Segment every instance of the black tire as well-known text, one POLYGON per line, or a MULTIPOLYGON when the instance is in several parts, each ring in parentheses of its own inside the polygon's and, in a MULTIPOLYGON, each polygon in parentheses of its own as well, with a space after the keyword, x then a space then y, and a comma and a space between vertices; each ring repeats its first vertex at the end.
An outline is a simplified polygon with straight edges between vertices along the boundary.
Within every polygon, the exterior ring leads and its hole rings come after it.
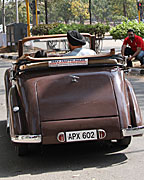
POLYGON ((23 156, 27 155, 29 151, 28 144, 19 144, 15 146, 16 152, 18 155, 19 156, 23 156))
POLYGON ((10 135, 10 127, 6 127, 6 131, 8 136, 10 135))
POLYGON ((117 140, 117 143, 119 146, 128 147, 131 142, 131 136, 129 137, 125 137, 122 139, 117 140))

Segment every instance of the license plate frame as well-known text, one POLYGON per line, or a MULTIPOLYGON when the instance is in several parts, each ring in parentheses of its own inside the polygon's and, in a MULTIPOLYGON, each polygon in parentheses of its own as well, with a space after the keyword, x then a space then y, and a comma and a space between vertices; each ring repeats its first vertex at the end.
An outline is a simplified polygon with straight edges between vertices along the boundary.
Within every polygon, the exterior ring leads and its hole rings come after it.
POLYGON ((98 138, 97 134, 97 130, 95 129, 91 130, 84 130, 74 131, 70 131, 65 133, 66 135, 66 142, 71 142, 86 141, 97 140, 98 138))

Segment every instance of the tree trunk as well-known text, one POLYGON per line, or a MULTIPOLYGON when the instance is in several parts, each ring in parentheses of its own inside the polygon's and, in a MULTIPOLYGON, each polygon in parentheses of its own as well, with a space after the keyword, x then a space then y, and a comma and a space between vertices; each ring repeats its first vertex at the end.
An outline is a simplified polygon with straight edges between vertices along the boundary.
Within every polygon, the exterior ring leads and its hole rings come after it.
POLYGON ((5 0, 3 0, 2 13, 2 19, 3 29, 3 33, 5 33, 5 0))
POLYGON ((65 24, 68 24, 69 23, 69 19, 64 19, 65 24))
POLYGON ((84 20, 82 16, 80 16, 80 24, 84 24, 84 20))
POLYGON ((123 0, 123 12, 125 17, 127 17, 127 7, 126 6, 127 0, 123 0))
POLYGON ((18 10, 18 0, 15 0, 16 10, 16 23, 19 23, 19 19, 18 10))
POLYGON ((92 20, 91 7, 91 0, 89 0, 89 8, 90 20, 90 24, 92 24, 92 20))
POLYGON ((45 23, 48 24, 48 18, 47 5, 47 0, 45 0, 45 23))

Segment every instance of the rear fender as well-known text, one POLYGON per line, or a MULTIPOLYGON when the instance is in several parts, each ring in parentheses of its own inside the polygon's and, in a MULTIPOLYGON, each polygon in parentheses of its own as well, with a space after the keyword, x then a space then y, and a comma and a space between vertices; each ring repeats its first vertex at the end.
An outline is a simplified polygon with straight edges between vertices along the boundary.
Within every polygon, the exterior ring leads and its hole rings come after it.
POLYGON ((6 70, 4 76, 5 89, 6 97, 6 101, 7 111, 8 109, 8 97, 9 91, 12 85, 12 83, 10 77, 10 71, 11 69, 10 68, 6 70))
POLYGON ((10 109, 9 107, 10 113, 10 132, 11 136, 24 134, 28 134, 28 130, 26 120, 24 109, 23 110, 22 103, 21 104, 20 100, 16 86, 17 85, 14 85, 10 88, 9 93, 9 105, 10 109))
POLYGON ((129 102, 130 111, 131 121, 132 127, 137 127, 142 125, 142 117, 140 109, 137 101, 136 96, 134 92, 133 88, 130 82, 126 79, 125 79, 127 87, 129 102))

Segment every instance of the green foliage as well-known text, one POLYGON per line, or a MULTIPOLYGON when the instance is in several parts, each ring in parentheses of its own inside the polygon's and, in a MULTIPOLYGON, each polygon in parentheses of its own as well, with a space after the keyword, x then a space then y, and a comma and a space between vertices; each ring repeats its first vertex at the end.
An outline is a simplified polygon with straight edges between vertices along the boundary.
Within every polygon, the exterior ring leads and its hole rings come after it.
POLYGON ((127 37, 127 30, 129 29, 133 29, 135 32, 135 34, 140 36, 144 38, 144 23, 141 22, 139 23, 134 20, 132 21, 128 21, 124 22, 121 24, 117 25, 117 26, 112 28, 110 31, 110 35, 113 36, 113 39, 125 39, 123 38, 127 37))
POLYGON ((110 21, 112 12, 111 11, 112 6, 110 4, 108 0, 93 0, 92 3, 92 7, 91 5, 92 11, 92 16, 95 20, 99 22, 110 21))
POLYGON ((50 34, 50 30, 55 28, 59 25, 56 23, 52 23, 54 24, 40 24, 32 27, 31 32, 33 35, 46 35, 50 34))
POLYGON ((14 23, 16 20, 16 12, 14 11, 15 7, 15 3, 13 2, 8 2, 10 3, 6 3, 5 8, 6 22, 6 24, 14 23))
MULTIPOLYGON (((137 6, 136 5, 137 0, 91 0, 92 22, 111 22, 115 24, 116 24, 123 21, 123 17, 127 17, 130 20, 136 19, 136 16, 138 16, 137 6)), ((85 23, 85 19, 89 20, 89 15, 88 11, 89 5, 89 0, 47 0, 48 5, 47 7, 48 19, 48 23, 57 22, 66 23, 66 24, 74 22, 78 22, 85 23)), ((10 23, 14 23, 16 20, 15 1, 11 0, 5 2, 5 9, 6 25, 10 23)), ((19 22, 22 23, 27 23, 26 7, 26 3, 25 0, 21 0, 18 2, 19 8, 19 22)), ((45 23, 45 0, 40 0, 38 3, 38 8, 40 11, 39 19, 39 23, 45 23)), ((0 8, 0 21, 2 24, 2 5, 0 8)), ((32 24, 32 11, 30 7, 30 20, 32 24)), ((63 32, 64 28, 62 28, 63 32)))
POLYGON ((49 0, 48 3, 48 9, 47 7, 48 15, 48 20, 49 24, 51 22, 65 22, 66 24, 69 23, 70 19, 71 21, 73 17, 70 7, 71 7, 70 1, 66 0, 49 0))
POLYGON ((70 20, 71 20, 73 16, 70 7, 71 9, 71 5, 69 1, 67 0, 60 0, 58 4, 57 2, 55 8, 56 6, 56 12, 54 13, 57 13, 58 17, 57 15, 57 19, 61 19, 62 20, 67 24, 69 21, 70 20))
POLYGON ((134 20, 137 15, 137 8, 136 4, 138 2, 135 0, 111 0, 110 3, 112 18, 112 19, 116 16, 122 16, 126 17, 131 20, 132 20, 133 18, 134 20))
POLYGON ((92 0, 92 15, 98 22, 111 21, 118 22, 116 21, 121 21, 121 17, 126 17, 130 19, 130 20, 135 19, 137 15, 137 11, 136 0, 92 0))
POLYGON ((55 34, 66 34, 68 30, 77 30, 82 33, 87 33, 94 34, 98 36, 104 36, 105 32, 108 32, 110 28, 110 26, 108 24, 106 25, 99 23, 98 23, 94 25, 75 24, 70 24, 72 25, 68 24, 69 25, 65 24, 61 24, 56 23, 52 24, 47 24, 49 25, 44 24, 38 25, 32 28, 32 34, 34 35, 38 35, 55 34))
MULTIPOLYGON (((5 4, 5 19, 6 25, 8 24, 15 23, 16 21, 16 12, 15 8, 16 9, 15 5, 15 1, 7 1, 5 4)), ((19 20, 20 23, 27 23, 26 7, 25 1, 19 1, 18 4, 19 20)), ((2 8, 1 6, 0 13, 0 19, 2 19, 1 14, 2 16, 2 8)), ((1 21, 0 23, 2 23, 1 21)), ((31 14, 30 15, 31 17, 31 14)))
POLYGON ((79 18, 80 22, 80 23, 84 24, 84 20, 87 19, 89 19, 89 12, 88 10, 89 6, 88 2, 86 2, 79 0, 72 0, 70 4, 71 6, 70 8, 73 15, 75 19, 78 18, 79 18))
POLYGON ((19 22, 24 23, 26 24, 27 22, 27 17, 26 10, 26 6, 24 2, 23 1, 19 1, 18 7, 19 17, 19 22))

